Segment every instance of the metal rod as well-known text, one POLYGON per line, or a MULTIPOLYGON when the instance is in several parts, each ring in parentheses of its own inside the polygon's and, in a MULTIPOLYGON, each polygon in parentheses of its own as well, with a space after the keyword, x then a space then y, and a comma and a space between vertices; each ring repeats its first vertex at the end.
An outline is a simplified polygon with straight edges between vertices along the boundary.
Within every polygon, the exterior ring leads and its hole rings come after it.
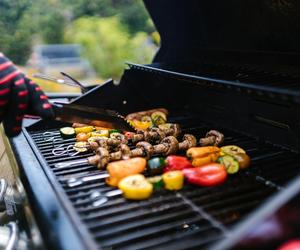
POLYGON ((69 161, 65 162, 61 162, 54 165, 55 168, 60 168, 73 167, 82 165, 90 163, 88 161, 88 159, 80 159, 78 160, 69 161))

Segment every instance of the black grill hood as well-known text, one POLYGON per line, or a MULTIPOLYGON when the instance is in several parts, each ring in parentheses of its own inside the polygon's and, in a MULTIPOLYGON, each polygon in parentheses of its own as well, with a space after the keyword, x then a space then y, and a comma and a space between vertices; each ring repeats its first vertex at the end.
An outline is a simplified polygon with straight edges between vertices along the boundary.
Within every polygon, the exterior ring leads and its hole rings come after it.
POLYGON ((256 61, 260 58, 260 63, 282 64, 293 65, 298 64, 300 53, 300 1, 294 0, 229 0, 225 1, 213 0, 190 0, 186 1, 180 0, 143 0, 148 10, 161 37, 161 47, 154 60, 156 62, 193 61, 198 61, 202 59, 221 60, 247 62, 256 61))

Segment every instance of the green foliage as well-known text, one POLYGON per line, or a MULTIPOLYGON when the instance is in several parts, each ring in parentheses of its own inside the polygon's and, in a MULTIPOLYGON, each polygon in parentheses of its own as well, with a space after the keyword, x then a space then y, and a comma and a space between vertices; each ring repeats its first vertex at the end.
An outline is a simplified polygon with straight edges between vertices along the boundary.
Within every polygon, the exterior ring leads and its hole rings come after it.
POLYGON ((116 0, 0 0, 0 50, 13 60, 16 64, 24 64, 27 60, 30 53, 32 45, 36 44, 47 43, 51 44, 67 42, 78 43, 82 44, 85 49, 85 55, 92 63, 102 77, 119 76, 123 69, 125 60, 144 63, 149 62, 154 53, 153 45, 148 40, 148 35, 154 31, 153 24, 146 11, 141 0, 124 0, 120 1, 116 0), (64 30, 68 32, 64 36, 64 30))
POLYGON ((67 8, 71 8, 71 12, 73 13, 73 18, 76 19, 85 16, 89 16, 108 17, 118 15, 122 23, 127 26, 128 31, 132 34, 135 34, 136 32, 143 31, 149 33, 154 31, 154 26, 145 9, 142 0, 124 0, 120 1, 114 0, 62 0, 66 7, 67 8))
POLYGON ((30 25, 28 26, 24 19, 25 14, 32 5, 32 1, 26 0, 1 0, 0 5, 0 43, 0 51, 3 51, 7 56, 11 58, 17 63, 24 63, 30 51, 31 33, 30 25))
POLYGON ((85 49, 84 54, 91 62, 95 69, 100 75, 100 77, 119 77, 123 70, 125 61, 143 62, 144 63, 150 62, 155 50, 153 46, 149 45, 147 41, 148 37, 146 33, 141 32, 131 37, 128 33, 126 26, 121 23, 119 17, 115 16, 113 17, 102 18, 96 17, 86 17, 80 18, 73 22, 67 29, 65 33, 66 42, 73 43, 80 43, 85 49))

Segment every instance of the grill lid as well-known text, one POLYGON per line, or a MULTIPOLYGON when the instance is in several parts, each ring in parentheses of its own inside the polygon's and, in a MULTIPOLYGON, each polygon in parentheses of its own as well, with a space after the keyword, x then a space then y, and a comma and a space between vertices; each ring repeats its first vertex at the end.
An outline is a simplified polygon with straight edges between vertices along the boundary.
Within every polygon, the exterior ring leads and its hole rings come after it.
MULTIPOLYGON (((161 48, 154 61, 178 61, 196 59, 210 55, 215 53, 217 55, 221 52, 228 51, 226 55, 228 60, 237 60, 238 55, 248 53, 252 54, 255 52, 255 58, 260 57, 262 53, 266 63, 287 64, 291 65, 296 63, 295 58, 299 56, 300 48, 300 27, 298 24, 300 20, 300 2, 296 0, 246 0, 242 1, 236 0, 220 1, 214 0, 206 1, 192 0, 188 1, 172 0, 159 1, 149 0, 144 0, 146 6, 161 36, 161 48), (291 62, 291 54, 295 55, 291 62), (274 54, 277 55, 274 61, 274 54), (290 55, 281 54, 286 53, 290 55)), ((248 55, 246 59, 242 56, 240 60, 244 59, 251 60, 248 55)))

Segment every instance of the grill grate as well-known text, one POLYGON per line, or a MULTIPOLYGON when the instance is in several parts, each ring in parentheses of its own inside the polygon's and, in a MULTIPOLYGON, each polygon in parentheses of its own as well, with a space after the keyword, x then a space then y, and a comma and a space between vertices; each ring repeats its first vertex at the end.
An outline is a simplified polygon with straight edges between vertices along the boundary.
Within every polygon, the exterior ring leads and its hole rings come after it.
MULTIPOLYGON (((252 166, 246 171, 230 177, 223 186, 208 188, 200 188, 187 185, 180 192, 169 192, 165 190, 158 191, 148 200, 131 202, 124 199, 121 195, 108 198, 107 202, 97 207, 93 206, 93 202, 90 197, 94 191, 105 193, 114 189, 106 185, 104 180, 95 180, 76 187, 70 187, 64 182, 70 178, 88 176, 103 172, 94 167, 87 164, 75 167, 55 168, 55 163, 88 157, 91 153, 85 153, 74 156, 67 155, 55 156, 51 153, 54 147, 66 147, 74 143, 74 139, 63 140, 60 136, 58 129, 50 129, 46 136, 44 130, 36 131, 28 129, 28 134, 33 140, 38 152, 44 159, 46 163, 43 167, 51 170, 52 174, 60 184, 69 200, 63 200, 67 203, 71 203, 82 223, 76 227, 86 226, 97 245, 103 249, 199 249, 204 248, 209 244, 226 236, 232 226, 260 204, 274 192, 284 187, 285 183, 299 172, 296 162, 300 159, 299 155, 278 147, 227 129, 217 128, 225 134, 225 144, 236 144, 246 149, 252 160, 252 166)), ((182 125, 184 132, 192 133, 198 138, 204 135, 208 128, 207 126, 194 126, 198 123, 196 119, 185 119, 178 117, 174 119, 182 125)), ((71 149, 68 153, 75 153, 71 149)))

